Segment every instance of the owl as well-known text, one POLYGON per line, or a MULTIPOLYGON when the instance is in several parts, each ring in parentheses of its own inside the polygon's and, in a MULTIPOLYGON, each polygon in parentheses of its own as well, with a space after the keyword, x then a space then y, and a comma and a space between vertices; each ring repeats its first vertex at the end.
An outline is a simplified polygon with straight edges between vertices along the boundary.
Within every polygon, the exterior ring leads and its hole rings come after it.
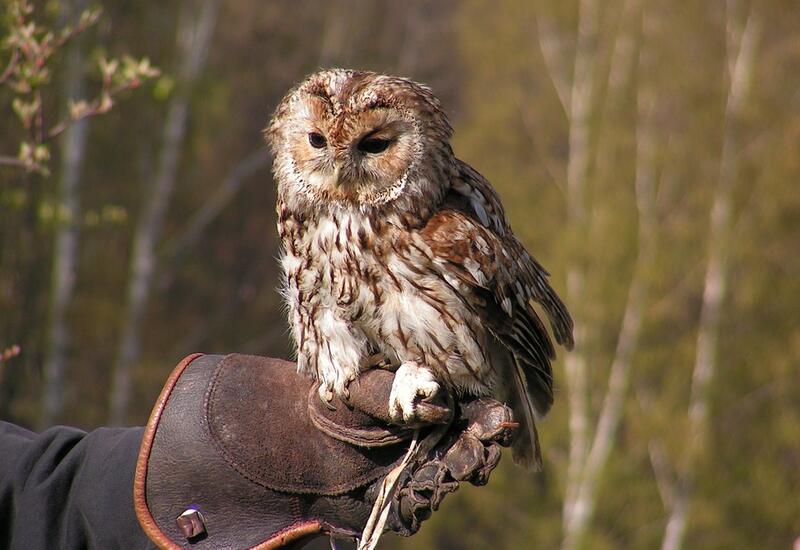
POLYGON ((333 69, 316 72, 288 93, 278 106, 265 134, 273 152, 277 199, 277 223, 283 249, 284 292, 299 370, 317 378, 322 400, 348 396, 348 385, 381 356, 396 372, 388 407, 396 422, 415 422, 419 403, 444 390, 457 396, 493 396, 511 405, 520 424, 513 446, 515 462, 533 466, 541 462, 536 425, 552 406, 554 345, 533 305, 534 301, 546 313, 556 342, 571 349, 573 322, 565 306, 548 282, 548 274, 526 250, 511 230, 496 190, 476 170, 454 156, 450 143, 452 128, 441 105, 429 88, 405 78, 354 70, 333 69))

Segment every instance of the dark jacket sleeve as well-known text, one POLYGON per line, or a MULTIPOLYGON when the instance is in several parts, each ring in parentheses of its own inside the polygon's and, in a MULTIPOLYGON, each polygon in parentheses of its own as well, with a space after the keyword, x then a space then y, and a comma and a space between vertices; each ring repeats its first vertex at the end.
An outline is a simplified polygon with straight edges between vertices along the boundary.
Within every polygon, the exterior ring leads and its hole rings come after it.
POLYGON ((144 428, 98 429, 88 433, 74 428, 58 426, 37 434, 0 420, 0 548, 15 550, 57 549, 149 549, 154 547, 139 526, 133 507, 132 490, 135 466, 144 428))

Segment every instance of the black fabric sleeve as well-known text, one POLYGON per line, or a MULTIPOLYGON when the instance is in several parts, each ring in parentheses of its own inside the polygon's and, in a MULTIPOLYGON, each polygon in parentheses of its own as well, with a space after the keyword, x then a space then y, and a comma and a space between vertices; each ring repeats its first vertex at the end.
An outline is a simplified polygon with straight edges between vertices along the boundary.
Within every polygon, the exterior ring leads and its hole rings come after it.
POLYGON ((154 547, 140 527, 134 513, 132 491, 136 460, 144 428, 100 428, 88 433, 74 428, 58 426, 38 434, 0 420, 0 548, 9 550, 72 549, 150 549, 154 547))

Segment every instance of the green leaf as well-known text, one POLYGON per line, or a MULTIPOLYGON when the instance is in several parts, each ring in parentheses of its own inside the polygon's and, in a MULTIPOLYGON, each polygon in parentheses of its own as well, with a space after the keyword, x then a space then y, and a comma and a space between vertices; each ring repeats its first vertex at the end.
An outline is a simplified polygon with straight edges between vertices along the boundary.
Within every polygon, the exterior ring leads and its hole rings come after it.
POLYGON ((27 101, 17 96, 12 102, 12 109, 21 121, 23 125, 26 129, 31 127, 34 118, 41 106, 40 100, 37 98, 27 101))
POLYGON ((113 59, 109 60, 102 56, 98 61, 99 67, 104 80, 110 80, 116 73, 119 67, 119 62, 117 59, 113 59))
POLYGON ((96 6, 83 11, 80 17, 79 26, 84 27, 88 27, 94 25, 98 20, 102 13, 102 8, 96 6))
POLYGON ((50 158, 50 151, 48 145, 41 144, 36 146, 33 152, 33 158, 36 162, 40 163, 44 163, 49 162, 50 158))
POLYGON ((114 103, 112 98, 110 94, 104 91, 101 95, 100 104, 99 102, 98 111, 100 113, 106 113, 112 108, 114 103))

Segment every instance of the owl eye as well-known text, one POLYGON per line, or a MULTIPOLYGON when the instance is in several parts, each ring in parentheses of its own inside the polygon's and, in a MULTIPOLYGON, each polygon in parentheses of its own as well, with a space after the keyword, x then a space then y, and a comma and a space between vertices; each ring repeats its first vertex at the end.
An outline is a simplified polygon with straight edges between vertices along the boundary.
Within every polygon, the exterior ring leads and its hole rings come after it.
POLYGON ((386 150, 391 142, 391 140, 378 138, 366 137, 359 142, 358 149, 363 152, 371 154, 377 154, 386 150))
POLYGON ((311 146, 318 149, 322 148, 326 146, 327 142, 326 138, 322 134, 315 132, 310 132, 308 135, 308 139, 311 146))

